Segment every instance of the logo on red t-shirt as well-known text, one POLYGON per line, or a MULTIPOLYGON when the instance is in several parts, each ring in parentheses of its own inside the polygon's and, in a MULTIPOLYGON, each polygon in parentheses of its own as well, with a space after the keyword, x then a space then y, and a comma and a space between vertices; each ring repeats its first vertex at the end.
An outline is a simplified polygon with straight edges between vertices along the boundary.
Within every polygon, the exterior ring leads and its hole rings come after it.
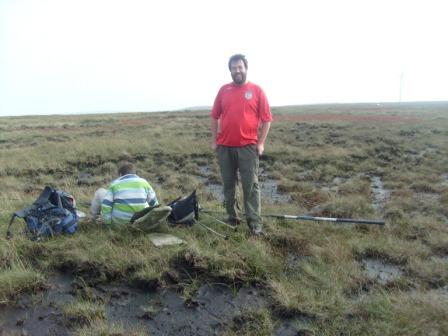
POLYGON ((245 99, 248 100, 252 99, 253 95, 252 91, 250 90, 249 90, 245 92, 245 99))

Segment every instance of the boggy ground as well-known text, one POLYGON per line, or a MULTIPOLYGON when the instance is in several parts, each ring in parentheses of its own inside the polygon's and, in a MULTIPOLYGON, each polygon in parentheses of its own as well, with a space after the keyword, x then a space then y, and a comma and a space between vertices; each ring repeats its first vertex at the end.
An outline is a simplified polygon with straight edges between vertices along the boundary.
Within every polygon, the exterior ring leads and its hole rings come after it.
MULTIPOLYGON (((78 329, 77 333, 81 332, 80 327, 93 323, 102 325, 102 320, 112 321, 116 329, 121 329, 123 333, 137 333, 155 335, 209 335, 220 334, 225 328, 234 327, 245 310, 267 309, 267 300, 258 288, 234 288, 222 283, 202 283, 194 296, 186 300, 178 286, 151 291, 143 288, 114 283, 110 284, 89 284, 81 277, 75 278, 71 275, 59 275, 48 277, 48 287, 45 293, 32 297, 27 295, 23 297, 13 306, 0 308, 3 323, 2 330, 5 334, 26 332, 33 335, 69 335, 71 329, 78 329), (80 296, 84 302, 79 302, 80 296)), ((286 320, 276 327, 276 334, 287 335, 289 330, 293 330, 286 320)), ((100 327, 91 331, 101 331, 100 327)))
POLYGON ((118 161, 125 159, 135 162, 141 175, 149 180, 164 204, 197 188, 201 207, 214 212, 211 218, 202 212, 199 221, 230 237, 226 241, 197 225, 187 229, 164 227, 159 230, 184 238, 186 245, 155 248, 146 235, 128 231, 105 231, 99 223, 84 221, 73 237, 62 236, 41 242, 30 242, 21 234, 22 222, 16 221, 13 240, 0 239, 0 334, 113 335, 179 334, 260 335, 447 335, 448 294, 448 179, 448 105, 444 103, 410 104, 381 104, 329 105, 274 108, 274 123, 260 163, 264 213, 356 218, 385 219, 385 227, 286 220, 265 217, 266 238, 252 238, 244 224, 235 232, 217 223, 213 218, 224 219, 218 168, 214 154, 210 150, 207 111, 73 116, 2 118, 0 138, 0 202, 0 231, 5 232, 11 213, 32 202, 46 184, 68 191, 76 197, 80 210, 88 211, 86 204, 97 187, 107 185, 114 177, 118 161))

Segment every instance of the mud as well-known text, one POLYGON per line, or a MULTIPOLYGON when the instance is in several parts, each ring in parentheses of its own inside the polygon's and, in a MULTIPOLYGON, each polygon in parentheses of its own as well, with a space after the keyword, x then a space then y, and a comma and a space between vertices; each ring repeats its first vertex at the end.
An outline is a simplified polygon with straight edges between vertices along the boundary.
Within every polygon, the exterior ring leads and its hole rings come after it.
MULTIPOLYGON (((157 291, 146 291, 123 284, 100 285, 95 287, 87 287, 83 281, 70 275, 64 274, 58 274, 51 277, 48 281, 49 288, 46 292, 23 297, 14 306, 0 306, 0 335, 31 335, 35 336, 52 335, 73 335, 75 325, 64 318, 62 311, 63 307, 88 295, 89 299, 105 305, 106 323, 110 324, 121 325, 124 330, 133 330, 137 327, 151 335, 216 335, 231 327, 234 319, 248 311, 253 311, 260 308, 269 308, 269 303, 262 290, 258 288, 234 288, 225 284, 207 283, 200 287, 194 297, 187 300, 183 298, 181 293, 174 288, 167 288, 157 291)), ((291 318, 276 321, 275 335, 282 336, 297 335, 301 324, 291 318)))
POLYGON ((441 178, 442 180, 442 186, 448 186, 448 174, 442 174, 441 178))
POLYGON ((291 196, 287 194, 279 193, 278 190, 278 183, 274 180, 269 178, 268 173, 262 168, 260 168, 259 180, 260 184, 261 192, 261 198, 271 204, 288 203, 291 201, 291 196))
POLYGON ((0 306, 0 335, 34 335, 38 336, 43 335, 70 335, 64 323, 61 310, 59 306, 73 301, 74 297, 69 292, 72 281, 72 277, 61 275, 57 275, 48 280, 49 289, 46 293, 42 293, 31 296, 25 296, 18 301, 16 305, 12 306, 0 306))
POLYGON ((385 205, 386 202, 390 195, 390 191, 386 190, 380 176, 370 176, 371 182, 371 188, 373 195, 374 198, 372 204, 373 207, 377 213, 382 213, 384 209, 385 205))
POLYGON ((206 190, 210 192, 213 196, 216 199, 220 202, 224 202, 224 197, 223 192, 222 185, 214 183, 210 181, 210 177, 212 174, 211 168, 209 166, 205 165, 206 166, 200 166, 199 169, 201 175, 197 177, 204 185, 206 190))
MULTIPOLYGON (((267 172, 261 167, 259 177, 261 198, 266 202, 273 204, 286 203, 291 202, 291 196, 286 194, 278 193, 278 183, 274 180, 269 178, 267 172)), ((199 166, 200 176, 197 176, 201 182, 204 183, 205 187, 218 201, 222 202, 224 201, 223 190, 222 185, 211 182, 209 178, 211 175, 211 170, 209 166, 199 166)))
POLYGON ((363 259, 361 262, 361 268, 365 271, 367 276, 370 280, 375 281, 383 285, 386 285, 396 280, 403 275, 403 271, 401 267, 387 263, 381 260, 375 259, 363 259))

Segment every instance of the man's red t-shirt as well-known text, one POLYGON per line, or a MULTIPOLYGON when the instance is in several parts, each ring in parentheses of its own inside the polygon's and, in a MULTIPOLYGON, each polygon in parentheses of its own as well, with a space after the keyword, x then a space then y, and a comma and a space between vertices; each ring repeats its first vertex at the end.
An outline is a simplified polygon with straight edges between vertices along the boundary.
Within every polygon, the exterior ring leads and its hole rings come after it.
POLYGON ((219 145, 234 147, 239 147, 251 144, 256 144, 259 124, 260 121, 265 122, 271 122, 272 116, 268 101, 264 92, 258 85, 249 82, 241 86, 231 83, 222 86, 218 93, 213 106, 211 114, 212 118, 219 120, 219 126, 216 143, 219 145))

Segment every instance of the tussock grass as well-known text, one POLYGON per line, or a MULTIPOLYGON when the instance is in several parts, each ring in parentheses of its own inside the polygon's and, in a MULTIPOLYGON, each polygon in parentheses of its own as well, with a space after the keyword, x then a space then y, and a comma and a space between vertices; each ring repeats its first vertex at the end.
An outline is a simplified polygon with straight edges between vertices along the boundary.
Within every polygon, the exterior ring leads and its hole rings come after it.
MULTIPOLYGON (((363 298, 356 306, 356 312, 353 319, 350 324, 344 325, 347 331, 353 334, 380 335, 442 335, 448 333, 448 323, 445 317, 448 310, 448 304, 447 297, 439 295, 435 292, 415 292, 407 293, 403 292, 389 293, 381 293, 363 298)), ((324 335, 330 335, 330 332, 324 335)))
POLYGON ((15 298, 16 298, 24 293, 28 293, 45 288, 45 280, 43 274, 21 264, 13 264, 9 267, 3 268, 0 274, 0 303, 7 303, 15 298))
POLYGON ((18 260, 17 251, 13 243, 10 242, 2 237, 0 239, 0 266, 3 270, 4 269, 8 267, 11 267, 14 262, 18 260))
POLYGON ((445 209, 448 208, 448 189, 447 189, 443 191, 441 195, 441 204, 445 209))
POLYGON ((408 272, 414 276, 426 287, 436 288, 443 287, 448 285, 448 258, 432 257, 428 259, 415 258, 411 258, 408 265, 408 272))
MULTIPOLYGON (((199 237, 190 238, 188 246, 178 254, 177 264, 181 267, 186 267, 200 274, 204 274, 233 283, 249 283, 266 281, 267 277, 278 272, 281 268, 279 260, 267 242, 253 238, 247 239, 244 250, 237 247, 242 243, 237 241, 209 241, 206 237, 199 235, 199 237)), ((247 238, 240 237, 243 241, 247 238)))
POLYGON ((234 317, 232 325, 221 333, 221 335, 226 336, 235 336, 239 335, 254 336, 268 336, 273 334, 274 328, 274 324, 272 320, 270 312, 265 309, 258 309, 260 310, 248 311, 244 311, 238 316, 234 317))
POLYGON ((371 194, 371 190, 370 181, 368 178, 359 176, 354 178, 347 181, 339 186, 338 191, 340 195, 369 195, 371 194))
POLYGON ((70 241, 63 244, 59 243, 55 240, 51 242, 53 259, 47 267, 65 270, 64 269, 68 270, 80 275, 87 274, 97 282, 104 282, 116 279, 123 279, 131 274, 130 281, 136 281, 141 284, 145 281, 149 283, 156 281, 168 267, 168 259, 166 257, 166 251, 158 249, 144 236, 135 238, 133 233, 127 232, 107 232, 102 231, 96 235, 82 234, 73 237, 70 241))
POLYGON ((431 252, 429 248, 420 242, 415 240, 411 241, 402 239, 394 238, 381 234, 372 234, 368 237, 359 238, 351 240, 352 248, 355 255, 358 259, 367 258, 371 258, 384 260, 395 264, 402 265, 407 263, 411 257, 417 257, 426 258, 430 256, 431 252))
POLYGON ((95 303, 87 301, 76 301, 78 302, 71 303, 62 307, 62 312, 64 317, 68 322, 69 325, 90 325, 94 323, 96 324, 100 321, 105 319, 106 316, 104 304, 95 303))
POLYGON ((147 336, 148 334, 146 330, 142 327, 135 327, 130 329, 125 329, 122 325, 113 323, 109 324, 100 319, 91 321, 90 325, 84 326, 75 330, 73 335, 80 336, 147 336))
POLYGON ((324 319, 338 313, 341 309, 345 309, 350 304, 346 297, 345 292, 356 279, 356 274, 359 273, 356 267, 346 264, 344 270, 345 278, 341 279, 340 270, 338 268, 325 263, 317 259, 311 259, 300 264, 295 276, 281 277, 270 281, 269 285, 274 303, 274 310, 277 314, 290 317, 296 315, 315 318, 324 319), (349 275, 355 275, 351 277, 349 275))
POLYGON ((354 196, 350 195, 348 196, 342 196, 334 199, 322 205, 318 214, 324 216, 328 217, 351 218, 367 218, 371 217, 374 213, 373 208, 369 200, 362 196, 354 196))

